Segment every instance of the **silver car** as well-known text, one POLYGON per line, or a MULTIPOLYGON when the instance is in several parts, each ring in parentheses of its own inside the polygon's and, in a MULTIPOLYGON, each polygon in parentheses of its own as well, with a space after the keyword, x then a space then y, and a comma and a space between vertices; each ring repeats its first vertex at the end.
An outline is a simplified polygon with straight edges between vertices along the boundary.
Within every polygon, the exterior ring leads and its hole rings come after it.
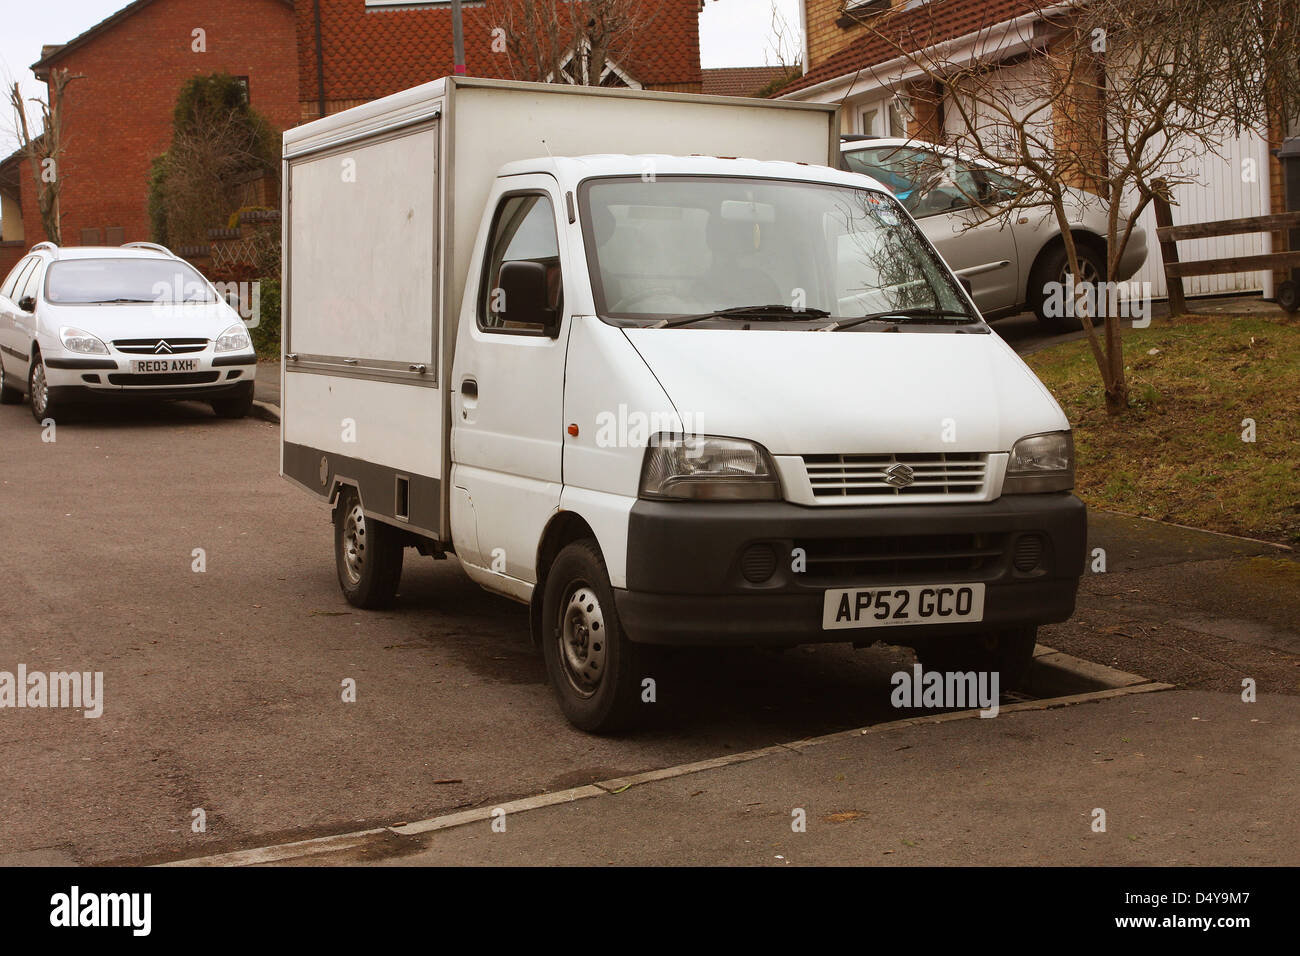
MULTIPOLYGON (((1019 182, 1005 169, 967 158, 947 147, 899 138, 848 138, 841 146, 842 168, 872 177, 894 192, 960 279, 967 283, 977 306, 988 320, 1032 309, 1041 323, 1055 331, 1079 327, 1079 322, 1050 305, 1052 291, 1069 285, 1070 272, 1060 229, 1051 208, 1018 210, 1009 224, 985 210, 997 207, 999 196, 1010 197, 1023 191, 1019 182)), ((1074 284, 1098 282, 1106 273, 1106 208, 1101 198, 1070 188, 1067 207, 1080 257, 1082 276, 1074 277, 1074 284)), ((1127 281, 1141 268, 1147 256, 1146 232, 1137 226, 1132 233, 1114 281, 1127 281)))

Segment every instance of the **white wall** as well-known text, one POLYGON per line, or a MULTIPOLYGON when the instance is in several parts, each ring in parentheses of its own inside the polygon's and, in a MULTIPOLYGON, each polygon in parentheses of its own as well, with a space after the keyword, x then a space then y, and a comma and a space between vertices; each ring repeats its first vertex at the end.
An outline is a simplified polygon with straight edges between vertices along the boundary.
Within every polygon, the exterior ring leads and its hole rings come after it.
MULTIPOLYGON (((1179 174, 1194 178, 1196 183, 1175 187, 1172 218, 1175 225, 1188 224, 1265 215, 1269 212, 1265 198, 1268 170, 1267 144, 1260 134, 1251 133, 1225 143, 1221 156, 1208 154, 1179 163, 1179 174), (1254 159, 1255 182, 1243 182, 1244 162, 1248 159, 1254 159)), ((1260 233, 1178 242, 1180 261, 1189 261, 1261 254, 1266 252, 1266 237, 1260 233)), ((1184 277, 1185 295, 1200 295, 1258 291, 1264 288, 1265 272, 1240 274, 1184 277)), ((1166 296, 1168 291, 1156 234, 1155 210, 1148 206, 1140 220, 1147 233, 1150 252, 1146 264, 1133 280, 1151 282, 1154 296, 1166 296)))

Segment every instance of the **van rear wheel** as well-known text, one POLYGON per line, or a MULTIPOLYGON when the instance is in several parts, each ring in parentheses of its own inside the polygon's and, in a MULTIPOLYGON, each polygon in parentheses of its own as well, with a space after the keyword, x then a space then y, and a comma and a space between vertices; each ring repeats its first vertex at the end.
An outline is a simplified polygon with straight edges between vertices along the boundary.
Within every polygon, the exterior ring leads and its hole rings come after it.
POLYGON ((601 735, 631 728, 636 722, 646 651, 628 639, 619 621, 604 561, 594 540, 583 540, 566 545, 555 558, 544 585, 542 642, 547 671, 563 712, 574 727, 601 735))
POLYGON ((918 658, 925 670, 944 672, 999 672, 999 690, 1018 690, 1026 685, 1037 639, 1037 627, 1023 627, 978 634, 972 634, 927 640, 915 649, 918 658))
POLYGON ((334 513, 336 567, 341 590, 350 604, 362 609, 378 609, 390 606, 396 595, 401 576, 404 548, 400 531, 367 517, 355 490, 349 488, 342 492, 334 513))

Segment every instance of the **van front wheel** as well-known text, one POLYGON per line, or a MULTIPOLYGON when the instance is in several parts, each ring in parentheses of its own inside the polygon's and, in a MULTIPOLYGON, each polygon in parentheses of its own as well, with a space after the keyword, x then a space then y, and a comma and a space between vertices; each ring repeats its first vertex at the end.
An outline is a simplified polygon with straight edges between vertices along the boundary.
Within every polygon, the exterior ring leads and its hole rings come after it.
POLYGON ((564 714, 575 727, 593 733, 609 733, 630 728, 635 722, 643 673, 644 649, 629 640, 620 625, 604 561, 594 540, 572 542, 560 551, 548 572, 543 598, 543 650, 548 674, 564 714))
POLYGON ((378 609, 388 607, 396 595, 401 576, 404 546, 398 530, 366 516, 357 493, 351 488, 343 490, 334 512, 336 567, 341 590, 350 604, 363 609, 378 609))

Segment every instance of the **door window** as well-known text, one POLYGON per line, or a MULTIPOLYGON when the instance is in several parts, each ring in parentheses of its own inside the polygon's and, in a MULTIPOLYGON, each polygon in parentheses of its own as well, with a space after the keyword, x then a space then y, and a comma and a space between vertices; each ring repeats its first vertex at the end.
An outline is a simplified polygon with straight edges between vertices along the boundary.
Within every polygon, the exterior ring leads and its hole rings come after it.
POLYGON ((39 258, 33 267, 25 276, 15 297, 16 302, 30 296, 35 299, 38 294, 40 281, 44 271, 39 258))
POLYGON ((505 197, 498 208, 491 235, 482 293, 480 297, 478 323, 481 330, 489 332, 542 334, 536 327, 509 322, 502 313, 503 301, 500 285, 501 270, 506 263, 528 261, 540 263, 546 268, 548 304, 558 315, 561 309, 563 285, 554 212, 550 197, 545 194, 523 194, 505 197))
POLYGON ((32 257, 26 257, 17 264, 8 276, 0 290, 0 294, 7 298, 16 301, 16 290, 21 287, 21 283, 25 276, 27 271, 37 260, 32 257))

